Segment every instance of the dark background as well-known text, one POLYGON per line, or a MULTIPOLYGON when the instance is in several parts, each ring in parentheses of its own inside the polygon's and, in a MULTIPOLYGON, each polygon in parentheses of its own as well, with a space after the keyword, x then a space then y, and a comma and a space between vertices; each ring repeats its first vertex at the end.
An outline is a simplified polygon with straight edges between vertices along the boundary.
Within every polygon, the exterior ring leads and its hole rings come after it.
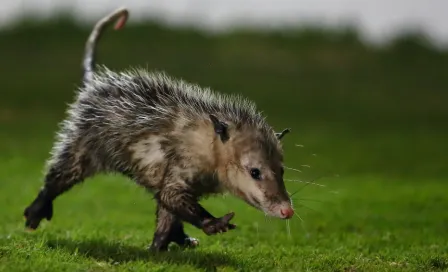
MULTIPOLYGON (((315 174, 357 175, 361 174, 408 177, 438 177, 446 175, 447 152, 448 82, 448 51, 436 50, 418 33, 407 33, 380 47, 363 44, 355 30, 348 28, 337 31, 314 28, 304 28, 285 31, 260 32, 239 30, 225 34, 209 35, 190 29, 170 29, 150 21, 143 23, 129 25, 119 32, 108 30, 98 46, 98 62, 114 69, 121 69, 138 66, 165 71, 174 76, 227 93, 241 93, 256 101, 276 129, 291 127, 293 132, 285 138, 286 163, 291 167, 307 164, 312 166, 315 174)), ((85 41, 91 29, 78 27, 69 19, 62 17, 46 21, 26 21, 0 32, 0 73, 2 83, 0 101, 0 129, 3 141, 0 145, 0 156, 7 160, 13 155, 23 155, 42 160, 49 155, 41 152, 33 153, 33 148, 39 145, 39 150, 49 150, 57 125, 63 118, 67 103, 71 102, 81 78, 81 62, 85 41)))

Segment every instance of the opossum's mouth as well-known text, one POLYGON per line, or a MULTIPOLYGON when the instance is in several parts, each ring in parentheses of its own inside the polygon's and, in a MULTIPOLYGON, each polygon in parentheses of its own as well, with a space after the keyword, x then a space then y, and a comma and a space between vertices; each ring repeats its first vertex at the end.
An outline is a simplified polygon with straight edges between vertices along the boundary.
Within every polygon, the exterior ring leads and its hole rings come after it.
POLYGON ((255 208, 259 210, 264 211, 261 204, 256 198, 252 196, 248 196, 243 192, 241 190, 237 190, 236 193, 236 195, 246 202, 246 203, 255 208))
POLYGON ((282 219, 291 219, 294 214, 294 210, 291 205, 287 202, 284 203, 276 204, 271 205, 269 208, 263 209, 266 215, 282 219))
POLYGON ((241 191, 238 190, 237 195, 241 198, 248 204, 253 207, 263 212, 268 216, 270 216, 282 219, 289 219, 294 215, 294 211, 290 203, 288 202, 277 203, 271 204, 267 207, 261 203, 256 198, 252 196, 248 196, 241 191))

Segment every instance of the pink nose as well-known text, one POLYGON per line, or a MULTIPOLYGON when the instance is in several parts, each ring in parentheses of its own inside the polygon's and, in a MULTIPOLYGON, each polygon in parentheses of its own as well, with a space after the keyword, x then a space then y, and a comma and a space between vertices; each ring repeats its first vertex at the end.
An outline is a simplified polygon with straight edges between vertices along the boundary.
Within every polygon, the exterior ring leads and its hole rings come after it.
POLYGON ((294 214, 294 210, 291 208, 283 208, 285 209, 281 209, 281 212, 282 216, 285 216, 283 217, 288 219, 291 218, 294 214))

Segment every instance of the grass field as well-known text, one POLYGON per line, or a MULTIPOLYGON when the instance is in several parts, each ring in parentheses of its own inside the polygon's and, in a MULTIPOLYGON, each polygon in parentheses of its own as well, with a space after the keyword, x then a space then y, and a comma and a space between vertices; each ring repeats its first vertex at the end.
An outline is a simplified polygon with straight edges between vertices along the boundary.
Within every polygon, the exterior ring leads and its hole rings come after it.
MULTIPOLYGON (((35 196, 41 181, 43 163, 51 143, 51 135, 56 123, 49 122, 57 118, 43 117, 44 122, 5 122, 0 135, 2 146, 0 176, 1 208, 0 241, 0 268, 4 271, 108 271, 112 270, 143 271, 217 271, 423 271, 448 269, 448 235, 446 227, 448 223, 446 180, 440 179, 406 178, 388 178, 365 175, 355 176, 342 176, 328 175, 316 181, 326 187, 296 182, 286 182, 289 192, 300 190, 294 201, 297 213, 301 218, 295 217, 289 222, 273 219, 268 220, 259 212, 230 196, 207 199, 203 203, 213 214, 222 215, 232 210, 236 212, 234 222, 239 226, 236 230, 217 236, 209 237, 190 226, 186 228, 192 236, 200 239, 202 245, 195 250, 179 251, 173 246, 173 252, 153 256, 145 250, 151 241, 154 228, 154 203, 151 196, 128 180, 118 176, 97 176, 59 198, 55 203, 54 219, 49 223, 45 221, 37 231, 30 233, 24 231, 22 213, 24 208, 35 196), (33 135, 25 134, 26 130, 34 131, 33 135)), ((310 177, 323 171, 302 168, 303 173, 287 171, 287 179, 310 177)), ((289 161, 287 165, 297 167, 301 166, 301 161, 289 161)), ((294 141, 294 136, 290 137, 287 141, 294 141)))
POLYGON ((209 237, 188 225, 188 233, 202 242, 196 250, 178 251, 174 246, 171 252, 154 256, 146 250, 152 239, 155 217, 153 196, 121 176, 98 176, 73 189, 56 200, 53 221, 43 222, 37 231, 30 233, 24 230, 23 210, 34 198, 42 183, 43 170, 58 122, 62 120, 65 104, 71 100, 80 75, 80 58, 87 32, 64 20, 43 24, 29 23, 0 34, 0 71, 2 82, 0 103, 0 270, 9 271, 448 271, 448 163, 447 90, 448 52, 433 50, 412 39, 402 39, 384 49, 371 48, 360 43, 355 34, 298 31, 289 35, 276 33, 264 34, 240 32, 217 36, 203 36, 192 30, 170 30, 150 23, 127 28, 119 34, 106 35, 100 47, 101 60, 114 69, 137 65, 166 70, 170 74, 225 92, 239 92, 256 101, 276 129, 292 127, 293 131, 284 140, 286 165, 303 171, 286 171, 286 179, 315 180, 322 186, 290 181, 286 182, 289 193, 299 190, 294 199, 297 215, 289 222, 265 218, 263 214, 231 196, 204 199, 204 206, 218 217, 235 210, 237 229, 219 236, 209 237))

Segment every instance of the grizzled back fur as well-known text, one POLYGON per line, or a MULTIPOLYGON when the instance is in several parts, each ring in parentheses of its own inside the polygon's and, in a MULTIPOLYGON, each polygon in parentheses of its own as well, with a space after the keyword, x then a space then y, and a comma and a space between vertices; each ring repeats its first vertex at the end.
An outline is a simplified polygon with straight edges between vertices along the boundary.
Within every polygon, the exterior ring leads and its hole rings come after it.
MULTIPOLYGON (((97 170, 120 170, 126 172, 132 169, 127 169, 129 165, 121 164, 124 149, 147 133, 160 134, 168 133, 174 129, 174 120, 180 119, 192 128, 198 120, 209 120, 209 114, 213 113, 218 119, 233 124, 234 129, 253 134, 259 145, 265 152, 267 159, 274 152, 281 152, 280 142, 275 133, 265 120, 261 113, 257 112, 255 104, 239 95, 227 95, 214 92, 208 88, 204 89, 196 85, 179 80, 175 80, 163 73, 158 72, 150 73, 140 69, 132 69, 121 73, 114 72, 105 67, 100 67, 88 84, 80 88, 76 102, 72 104, 68 112, 70 116, 63 122, 63 129, 59 135, 59 141, 63 143, 77 141, 84 146, 85 150, 96 153, 100 160, 95 163, 97 170)), ((57 155, 59 146, 57 144, 55 152, 57 155)))

